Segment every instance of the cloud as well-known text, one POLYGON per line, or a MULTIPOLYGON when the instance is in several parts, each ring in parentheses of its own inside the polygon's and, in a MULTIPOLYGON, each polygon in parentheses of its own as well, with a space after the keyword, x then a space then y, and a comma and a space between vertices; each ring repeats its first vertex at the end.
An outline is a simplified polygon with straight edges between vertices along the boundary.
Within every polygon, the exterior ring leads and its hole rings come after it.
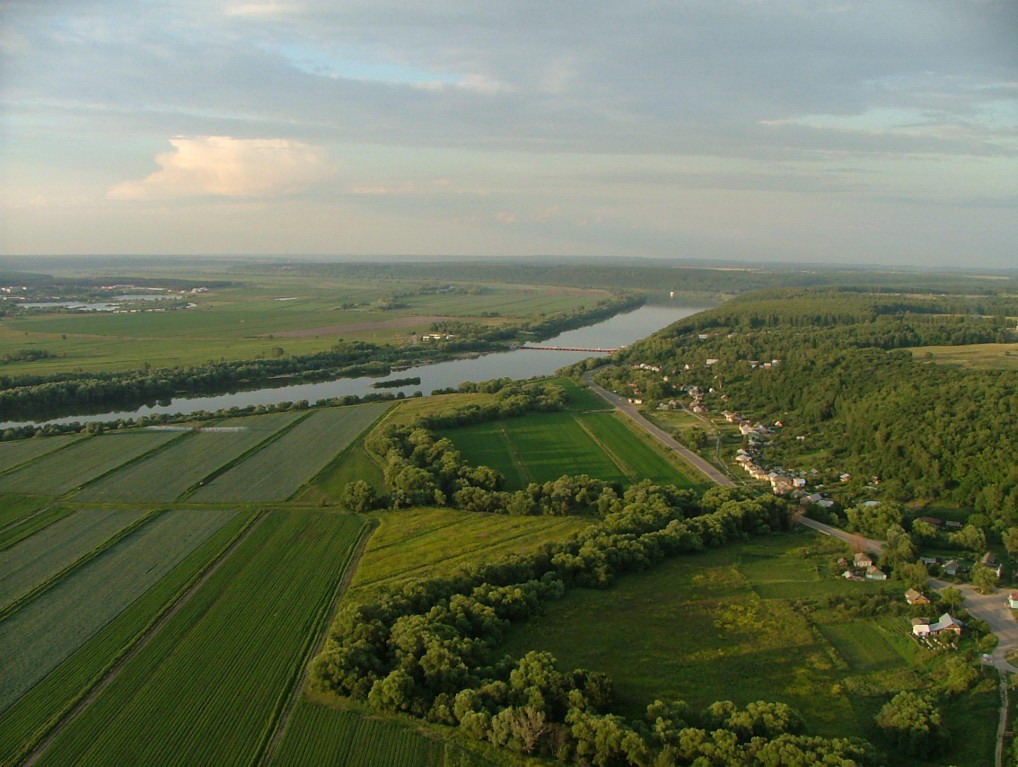
POLYGON ((244 139, 221 136, 170 139, 174 151, 158 154, 154 161, 162 168, 140 181, 126 181, 112 187, 107 194, 108 198, 120 200, 160 199, 207 196, 244 197, 272 197, 299 192, 332 172, 321 151, 307 144, 283 139, 244 139))

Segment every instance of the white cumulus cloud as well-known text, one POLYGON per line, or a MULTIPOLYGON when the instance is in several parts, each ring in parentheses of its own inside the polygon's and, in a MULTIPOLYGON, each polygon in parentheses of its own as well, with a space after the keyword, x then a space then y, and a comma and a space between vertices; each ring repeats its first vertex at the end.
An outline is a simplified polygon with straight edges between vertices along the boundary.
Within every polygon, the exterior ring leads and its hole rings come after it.
POLYGON ((171 139, 172 151, 156 155, 155 160, 160 169, 140 181, 126 181, 112 187, 107 194, 108 198, 122 200, 159 199, 204 196, 251 197, 272 197, 296 193, 331 173, 333 169, 320 149, 304 143, 281 139, 240 139, 222 135, 171 139))

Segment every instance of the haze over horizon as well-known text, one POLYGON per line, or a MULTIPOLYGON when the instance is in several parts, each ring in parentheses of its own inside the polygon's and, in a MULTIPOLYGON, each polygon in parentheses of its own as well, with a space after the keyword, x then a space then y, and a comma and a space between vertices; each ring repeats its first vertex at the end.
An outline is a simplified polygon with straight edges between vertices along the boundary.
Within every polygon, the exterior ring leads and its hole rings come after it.
POLYGON ((46 2, 0 1, 0 202, 0 254, 214 254, 588 255, 1012 269, 1018 262, 1018 6, 1005 0, 894 0, 882 3, 704 0, 674 6, 650 2, 569 4, 445 1, 394 5, 352 0, 338 4, 289 0, 175 0, 165 3, 100 0, 46 2))

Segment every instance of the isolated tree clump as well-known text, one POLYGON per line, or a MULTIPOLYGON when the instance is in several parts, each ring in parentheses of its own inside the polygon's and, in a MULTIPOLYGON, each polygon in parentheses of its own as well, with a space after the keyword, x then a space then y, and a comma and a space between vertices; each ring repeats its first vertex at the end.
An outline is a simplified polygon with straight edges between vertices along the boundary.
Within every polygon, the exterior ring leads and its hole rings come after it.
POLYGON ((910 756, 927 758, 942 752, 949 742, 949 734, 944 726, 940 711, 928 697, 912 692, 902 691, 884 705, 876 718, 876 723, 887 736, 898 750, 910 756))

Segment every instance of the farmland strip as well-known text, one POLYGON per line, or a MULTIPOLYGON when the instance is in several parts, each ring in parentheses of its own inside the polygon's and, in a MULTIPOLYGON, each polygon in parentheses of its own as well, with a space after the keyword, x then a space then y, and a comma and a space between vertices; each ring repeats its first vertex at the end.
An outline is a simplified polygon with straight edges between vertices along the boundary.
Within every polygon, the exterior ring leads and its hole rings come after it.
POLYGON ((326 512, 272 512, 148 643, 95 698, 94 702, 58 735, 37 762, 43 765, 107 765, 144 764, 148 767, 171 767, 207 764, 222 767, 249 765, 266 743, 274 716, 286 698, 286 691, 307 648, 308 617, 322 610, 342 574, 335 564, 355 540, 362 524, 359 519, 326 512))
POLYGON ((137 511, 107 510, 103 511, 79 511, 49 526, 46 530, 0 553, 0 614, 7 612, 8 605, 21 599, 101 545, 111 541, 111 536, 139 520, 144 514, 137 511))
POLYGON ((191 498, 196 502, 238 502, 281 501, 290 497, 303 486, 309 477, 315 475, 372 423, 377 419, 380 410, 389 408, 387 403, 317 410, 283 435, 255 453, 249 458, 198 490, 191 498))
POLYGON ((152 637, 164 623, 234 550, 256 521, 254 515, 237 515, 115 619, 0 716, 0 765, 7 767, 16 763, 45 736, 61 723, 68 721, 88 703, 85 697, 101 683, 112 678, 123 661, 152 637))
POLYGON ((117 469, 111 474, 82 490, 76 497, 85 500, 133 502, 166 502, 174 500, 212 475, 216 475, 278 435, 286 426, 298 418, 298 414, 286 412, 230 420, 220 423, 217 427, 233 428, 242 427, 242 431, 207 431, 185 432, 181 439, 145 459, 117 469))
POLYGON ((13 526, 0 533, 0 552, 20 542, 73 513, 73 509, 59 506, 49 505, 13 526))
POLYGON ((0 657, 5 658, 5 672, 0 689, 0 711, 4 710, 60 663, 74 652, 232 517, 233 512, 169 511, 144 526, 49 589, 43 597, 32 601, 0 623, 0 657))
POLYGON ((306 686, 310 670, 311 660, 321 652, 328 635, 329 619, 335 611, 338 601, 348 588, 371 535, 377 527, 377 522, 363 526, 355 543, 350 550, 347 562, 344 567, 342 578, 338 581, 334 592, 317 619, 317 630, 310 635, 311 641, 297 673, 297 677, 284 706, 278 713, 278 717, 269 739, 257 763, 264 767, 270 763, 282 736, 288 725, 302 692, 306 686))
POLYGON ((61 495, 165 444, 180 437, 180 433, 166 432, 137 432, 92 437, 76 442, 65 449, 53 452, 28 465, 0 477, 0 489, 10 492, 44 495, 61 495))
POLYGON ((67 435, 65 436, 45 437, 5 442, 0 442, 0 473, 15 469, 40 457, 83 439, 82 435, 67 435))

